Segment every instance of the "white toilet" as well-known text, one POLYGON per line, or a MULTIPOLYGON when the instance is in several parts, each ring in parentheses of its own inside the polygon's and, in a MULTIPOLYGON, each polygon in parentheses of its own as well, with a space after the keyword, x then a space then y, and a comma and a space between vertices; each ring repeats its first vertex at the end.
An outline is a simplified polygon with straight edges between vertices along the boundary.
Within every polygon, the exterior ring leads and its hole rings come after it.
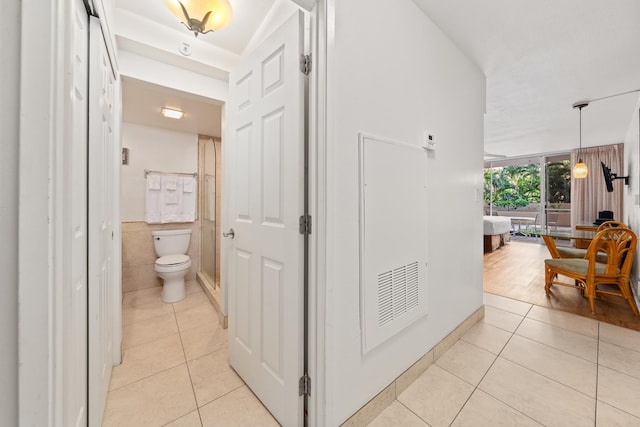
POLYGON ((166 303, 173 303, 182 300, 185 296, 185 289, 184 278, 191 266, 191 260, 186 254, 188 250, 191 234, 191 229, 180 229, 178 230, 160 230, 152 232, 154 243, 155 251, 159 258, 155 261, 154 269, 157 274, 163 281, 162 301, 166 303))

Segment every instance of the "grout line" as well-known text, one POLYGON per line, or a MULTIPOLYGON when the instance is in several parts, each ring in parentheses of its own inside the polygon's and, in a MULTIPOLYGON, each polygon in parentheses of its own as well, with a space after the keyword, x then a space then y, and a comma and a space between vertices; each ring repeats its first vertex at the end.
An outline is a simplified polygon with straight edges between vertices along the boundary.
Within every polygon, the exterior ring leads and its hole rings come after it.
MULTIPOLYGON (((583 357, 558 348, 530 337, 513 333, 521 338, 531 341, 553 350, 564 353, 590 363, 597 364, 597 353, 596 356, 596 361, 590 360, 583 357)), ((597 341, 596 344, 596 353, 598 349, 597 341)))
MULTIPOLYGON (((499 358, 503 351, 511 340, 515 334, 514 330, 509 338, 502 347, 501 349, 485 372, 482 377, 474 387, 474 389, 461 407, 450 425, 453 424, 469 401, 474 394, 479 390, 499 402, 537 423, 535 419, 510 405, 485 391, 479 388, 479 386, 499 358)), ((518 328, 524 319, 524 316, 523 319, 518 326, 518 328)), ((458 376, 452 373, 454 375, 457 377, 458 376)), ((475 345, 470 343, 468 344, 475 345)), ((494 353, 488 352, 492 354, 494 353)))
POLYGON ((429 426, 429 425, 428 421, 423 418, 415 412, 410 408, 406 406, 403 402, 399 401, 396 396, 396 399, 394 399, 394 402, 397 402, 413 414, 419 419, 429 426))
MULTIPOLYGON (((197 410, 201 425, 202 425, 202 420, 199 408, 198 401, 194 385, 190 367, 187 358, 186 352, 184 348, 184 344, 182 338, 182 336, 178 322, 174 303, 172 305, 174 316, 178 330, 178 333, 186 366, 189 377, 189 379, 192 389, 194 401, 196 405, 196 410, 197 410)), ((187 415, 186 413, 182 416, 187 415)))

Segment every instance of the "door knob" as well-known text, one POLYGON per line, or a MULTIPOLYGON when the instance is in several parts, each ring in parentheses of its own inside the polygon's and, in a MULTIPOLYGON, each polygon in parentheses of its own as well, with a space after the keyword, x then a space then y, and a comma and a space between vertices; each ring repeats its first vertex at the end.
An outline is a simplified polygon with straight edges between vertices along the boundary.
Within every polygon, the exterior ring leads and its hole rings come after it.
POLYGON ((223 232, 223 236, 226 237, 231 237, 229 238, 234 239, 235 235, 233 228, 229 228, 231 229, 227 232, 223 232))

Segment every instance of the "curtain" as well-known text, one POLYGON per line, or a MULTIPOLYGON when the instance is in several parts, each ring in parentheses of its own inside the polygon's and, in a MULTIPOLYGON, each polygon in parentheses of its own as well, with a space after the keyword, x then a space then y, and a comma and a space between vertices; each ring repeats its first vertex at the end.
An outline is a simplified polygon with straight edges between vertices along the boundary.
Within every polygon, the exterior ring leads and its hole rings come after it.
MULTIPOLYGON (((601 161, 620 177, 624 174, 623 164, 624 144, 619 144, 610 145, 586 148, 582 148, 581 157, 588 168, 588 174, 586 178, 577 179, 572 176, 571 187, 571 224, 573 229, 577 225, 592 225, 598 215, 599 211, 607 210, 612 211, 615 220, 621 221, 623 214, 623 190, 624 184, 620 179, 613 182, 614 192, 607 192, 602 170, 601 161)), ((578 150, 572 150, 571 155, 572 166, 578 162, 578 150)))

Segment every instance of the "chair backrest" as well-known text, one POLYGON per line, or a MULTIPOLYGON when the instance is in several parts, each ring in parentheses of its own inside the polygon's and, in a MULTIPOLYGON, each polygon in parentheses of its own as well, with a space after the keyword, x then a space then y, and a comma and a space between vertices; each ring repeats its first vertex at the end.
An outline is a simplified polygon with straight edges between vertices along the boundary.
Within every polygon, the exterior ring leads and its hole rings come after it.
POLYGON ((630 229, 621 227, 608 227, 597 232, 588 249, 585 258, 589 260, 590 268, 595 268, 595 264, 597 260, 596 256, 598 252, 604 252, 607 256, 606 275, 614 275, 618 274, 628 276, 631 269, 637 241, 636 235, 630 229))
POLYGON ((625 223, 617 221, 606 221, 598 226, 597 231, 599 231, 603 229, 614 227, 629 228, 625 223))

